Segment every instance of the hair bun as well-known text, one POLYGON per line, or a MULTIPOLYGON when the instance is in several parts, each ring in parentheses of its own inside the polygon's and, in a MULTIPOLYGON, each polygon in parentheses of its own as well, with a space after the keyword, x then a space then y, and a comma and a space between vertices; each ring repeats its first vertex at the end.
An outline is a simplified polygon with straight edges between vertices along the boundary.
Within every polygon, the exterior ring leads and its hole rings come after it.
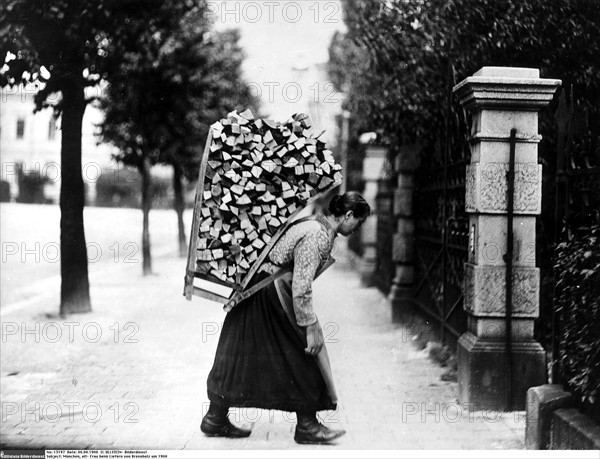
POLYGON ((334 214, 339 214, 340 206, 341 199, 342 199, 340 195, 335 195, 331 200, 329 205, 329 209, 330 213, 334 214))
POLYGON ((369 205, 363 197, 358 193, 353 191, 349 191, 341 195, 336 195, 332 197, 328 208, 330 213, 337 217, 341 216, 350 211, 353 211, 355 217, 361 219, 367 218, 370 214, 371 210, 369 205))

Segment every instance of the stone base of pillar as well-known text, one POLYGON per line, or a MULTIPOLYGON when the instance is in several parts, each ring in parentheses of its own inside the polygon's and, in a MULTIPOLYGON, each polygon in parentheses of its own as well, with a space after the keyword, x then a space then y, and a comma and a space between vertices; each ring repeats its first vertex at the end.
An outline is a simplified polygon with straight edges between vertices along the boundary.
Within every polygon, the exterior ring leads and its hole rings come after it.
POLYGON ((357 261, 356 268, 359 273, 362 285, 365 287, 371 287, 375 285, 375 275, 377 267, 376 250, 375 246, 365 244, 363 247, 363 255, 357 261))
POLYGON ((391 306, 392 322, 395 323, 399 323, 404 322, 406 318, 411 316, 415 311, 413 300, 413 286, 392 285, 388 298, 391 306))
POLYGON ((510 406, 506 406, 506 387, 507 381, 505 344, 504 340, 494 340, 479 338, 470 332, 465 332, 458 341, 458 368, 459 402, 463 404, 470 404, 473 410, 483 409, 505 411, 524 410, 526 405, 526 398, 527 390, 531 387, 538 386, 546 383, 546 359, 545 352, 540 344, 534 341, 512 342, 512 376, 511 380, 512 392, 512 398, 510 406))
POLYGON ((358 270, 360 275, 361 283, 363 287, 373 287, 375 284, 375 276, 376 262, 372 260, 368 260, 364 258, 361 258, 358 264, 358 270))
POLYGON ((358 272, 361 282, 362 287, 371 287, 375 285, 375 281, 376 261, 374 258, 365 256, 367 254, 364 254, 361 256, 354 252, 350 250, 349 262, 352 268, 358 272))

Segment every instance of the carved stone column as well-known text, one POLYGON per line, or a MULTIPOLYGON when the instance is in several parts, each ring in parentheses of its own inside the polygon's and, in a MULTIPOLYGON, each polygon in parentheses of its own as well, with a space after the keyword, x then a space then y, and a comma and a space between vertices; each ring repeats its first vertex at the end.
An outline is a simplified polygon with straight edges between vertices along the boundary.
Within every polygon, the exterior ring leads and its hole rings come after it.
POLYGON ((546 365, 544 349, 533 338, 534 320, 539 314, 539 270, 536 266, 536 216, 541 213, 542 172, 538 160, 538 111, 550 102, 561 80, 540 79, 538 69, 501 67, 484 67, 472 77, 466 78, 454 88, 462 104, 472 115, 471 163, 466 169, 466 210, 470 215, 470 237, 468 261, 465 265, 464 292, 464 307, 468 314, 468 331, 460 337, 458 345, 459 402, 473 404, 480 409, 524 409, 527 388, 546 383, 546 365), (509 167, 510 131, 516 128, 514 202, 514 249, 512 279, 511 349, 510 384, 512 395, 507 407, 506 395, 508 381, 506 343, 506 264, 504 256, 507 252, 507 172, 509 167))
POLYGON ((395 169, 397 173, 397 184, 394 196, 394 215, 397 220, 397 225, 393 240, 393 260, 395 264, 395 274, 389 296, 392 308, 392 321, 401 321, 403 311, 409 309, 412 299, 412 292, 414 281, 414 225, 413 208, 414 186, 414 172, 416 168, 417 152, 417 145, 402 146, 396 158, 395 169))
MULTIPOLYGON (((363 168, 364 190, 362 194, 365 199, 370 205, 373 212, 376 210, 376 199, 378 191, 378 181, 382 174, 388 149, 384 147, 368 145, 365 150, 365 156, 363 160, 363 168)), ((376 270, 377 256, 377 216, 374 212, 365 222, 361 227, 361 239, 363 251, 359 266, 358 267, 363 285, 368 286, 372 286, 374 282, 374 274, 376 270)))

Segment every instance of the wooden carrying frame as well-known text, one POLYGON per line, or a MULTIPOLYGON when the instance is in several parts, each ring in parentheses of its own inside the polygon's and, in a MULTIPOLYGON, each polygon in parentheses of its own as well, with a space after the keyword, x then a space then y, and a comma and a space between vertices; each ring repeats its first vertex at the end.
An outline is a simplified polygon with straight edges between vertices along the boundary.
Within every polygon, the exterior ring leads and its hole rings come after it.
MULTIPOLYGON (((200 170, 196 190, 192 227, 190 235, 189 248, 183 295, 190 301, 194 295, 224 304, 227 312, 239 302, 255 293, 286 273, 291 271, 291 268, 282 268, 246 290, 247 286, 267 256, 271 249, 285 231, 293 222, 294 217, 312 202, 339 185, 339 183, 313 195, 302 207, 298 207, 278 229, 263 249, 257 259, 243 279, 240 284, 231 284, 196 271, 197 247, 206 170, 212 139, 212 129, 209 129, 206 143, 201 160, 200 170)), ((334 259, 330 257, 323 267, 317 272, 315 279, 319 276, 334 263, 334 259)))

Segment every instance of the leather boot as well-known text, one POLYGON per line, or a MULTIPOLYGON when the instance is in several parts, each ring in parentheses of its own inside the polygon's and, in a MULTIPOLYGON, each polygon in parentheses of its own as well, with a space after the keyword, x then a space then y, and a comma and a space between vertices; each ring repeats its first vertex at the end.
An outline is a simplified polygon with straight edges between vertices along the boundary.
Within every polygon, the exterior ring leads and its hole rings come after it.
POLYGON ((297 424, 294 439, 298 444, 326 444, 344 435, 347 432, 344 430, 333 430, 319 423, 316 417, 316 412, 297 412, 297 424))
POLYGON ((208 436, 215 437, 242 438, 248 437, 251 433, 251 430, 239 428, 233 425, 228 418, 228 412, 229 408, 216 405, 211 402, 208 411, 202 420, 200 428, 203 433, 208 436))

